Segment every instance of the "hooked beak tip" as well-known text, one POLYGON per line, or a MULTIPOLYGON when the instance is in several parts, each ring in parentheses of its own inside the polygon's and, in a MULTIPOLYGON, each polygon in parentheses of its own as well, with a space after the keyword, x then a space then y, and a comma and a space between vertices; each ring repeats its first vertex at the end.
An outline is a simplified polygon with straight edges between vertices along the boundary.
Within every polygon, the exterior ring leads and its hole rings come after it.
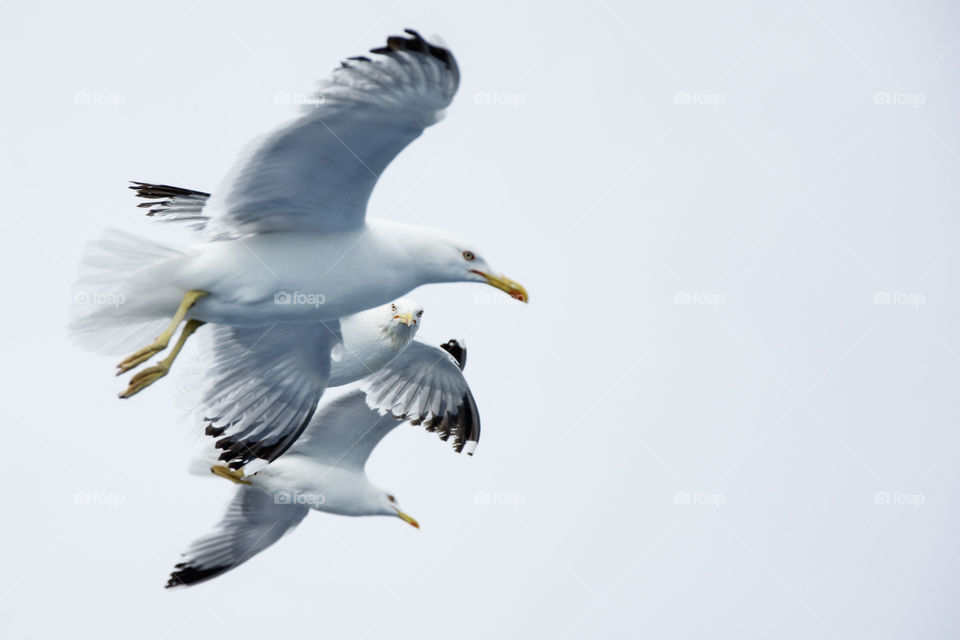
POLYGON ((529 303, 529 296, 525 288, 521 284, 502 275, 494 275, 478 270, 471 271, 477 274, 484 278, 487 284, 503 291, 515 299, 525 303, 529 303))
POLYGON ((405 522, 418 529, 420 529, 420 526, 417 520, 405 513, 397 509, 397 516, 405 522))

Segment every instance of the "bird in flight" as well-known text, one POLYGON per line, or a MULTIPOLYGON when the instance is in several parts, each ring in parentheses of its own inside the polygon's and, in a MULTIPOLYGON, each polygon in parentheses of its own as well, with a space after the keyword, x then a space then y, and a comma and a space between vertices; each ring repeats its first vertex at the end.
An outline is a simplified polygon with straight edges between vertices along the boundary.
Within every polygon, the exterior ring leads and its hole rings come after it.
POLYGON ((366 217, 367 202, 380 174, 403 149, 440 118, 459 87, 459 67, 450 51, 409 30, 363 56, 349 58, 319 85, 318 99, 293 120, 253 142, 211 197, 198 191, 175 195, 156 210, 157 218, 188 223, 202 240, 190 248, 177 248, 122 233, 110 233, 90 245, 84 264, 86 275, 76 284, 87 300, 106 300, 106 304, 81 304, 70 328, 79 343, 106 353, 130 353, 118 365, 118 375, 135 369, 169 348, 165 358, 135 374, 121 397, 129 398, 166 375, 189 337, 208 323, 231 331, 235 345, 261 346, 244 356, 238 347, 230 352, 237 392, 243 390, 244 411, 217 426, 231 465, 239 467, 254 459, 275 460, 301 435, 331 379, 331 355, 342 341, 341 318, 388 302, 425 283, 484 282, 525 303, 529 298, 524 286, 494 271, 474 245, 441 230, 366 217))
MULTIPOLYGON (((371 483, 365 472, 365 465, 372 451, 386 435, 404 421, 370 407, 378 403, 369 397, 375 391, 363 390, 378 386, 376 380, 372 386, 359 382, 329 391, 302 437, 283 455, 252 475, 220 465, 210 468, 213 473, 238 484, 234 497, 214 531, 194 541, 184 554, 184 560, 176 565, 167 583, 167 588, 196 584, 223 574, 269 547, 298 525, 311 510, 350 516, 394 516, 417 528, 419 523, 403 511, 393 494, 371 483)), ((466 350, 454 339, 439 348, 415 341, 397 359, 410 359, 424 364, 437 356, 433 365, 449 369, 445 374, 451 382, 458 376, 462 379, 461 368, 466 363, 466 350), (410 355, 410 348, 418 345, 416 352, 410 355)))

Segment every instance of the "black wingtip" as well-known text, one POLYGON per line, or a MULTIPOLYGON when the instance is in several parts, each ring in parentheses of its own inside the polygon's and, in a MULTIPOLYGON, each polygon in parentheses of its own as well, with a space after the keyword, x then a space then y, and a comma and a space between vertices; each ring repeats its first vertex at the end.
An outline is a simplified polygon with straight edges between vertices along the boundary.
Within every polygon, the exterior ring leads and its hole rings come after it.
POLYGON ((182 188, 169 185, 148 183, 136 181, 130 181, 131 185, 127 188, 137 192, 138 197, 146 199, 161 199, 179 197, 183 197, 210 198, 210 193, 199 191, 182 188))
POLYGON ((175 571, 172 572, 165 586, 168 589, 183 586, 190 586, 213 578, 225 572, 231 568, 231 565, 226 565, 209 568, 197 568, 186 563, 182 562, 175 565, 175 571))
POLYGON ((461 371, 465 368, 467 356, 467 350, 465 345, 455 339, 451 339, 439 346, 446 351, 456 360, 461 371))
POLYGON ((407 28, 403 31, 412 37, 394 36, 388 37, 386 46, 371 49, 370 53, 381 54, 388 54, 394 51, 409 51, 428 54, 442 62, 449 70, 458 75, 458 69, 454 57, 448 49, 434 45, 425 39, 414 29, 407 28))
POLYGON ((246 437, 242 434, 222 436, 228 427, 218 426, 208 418, 209 423, 205 430, 205 434, 219 438, 213 445, 221 451, 218 459, 226 463, 229 468, 236 470, 255 460, 260 459, 272 462, 286 452, 307 428, 316 410, 316 399, 298 427, 277 440, 260 440, 255 437, 246 437))

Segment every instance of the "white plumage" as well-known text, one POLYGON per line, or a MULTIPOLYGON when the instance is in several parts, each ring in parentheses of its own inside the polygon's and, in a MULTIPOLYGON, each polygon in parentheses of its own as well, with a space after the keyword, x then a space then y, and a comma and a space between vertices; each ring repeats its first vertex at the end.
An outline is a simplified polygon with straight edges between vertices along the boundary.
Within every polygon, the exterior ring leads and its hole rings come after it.
MULTIPOLYGON (((96 299, 123 299, 122 305, 77 304, 72 330, 82 343, 110 353, 136 339, 146 342, 186 299, 198 293, 182 320, 219 325, 213 329, 217 349, 212 380, 220 387, 206 397, 230 461, 239 466, 257 457, 272 461, 296 439, 331 379, 330 357, 341 339, 340 318, 385 303, 424 283, 463 281, 484 282, 526 302, 527 294, 521 285, 492 272, 475 248, 445 233, 426 228, 366 218, 366 204, 379 175, 403 148, 439 119, 456 92, 460 75, 453 55, 410 30, 407 37, 390 37, 386 46, 347 61, 321 84, 316 106, 307 107, 299 117, 251 144, 214 195, 159 185, 136 184, 139 195, 156 200, 150 216, 190 224, 205 242, 182 250, 132 238, 97 243, 106 252, 88 265, 96 270, 95 278, 81 278, 77 290, 96 293, 96 299), (141 252, 135 268, 128 258, 141 252)), ((458 410, 444 379, 427 396, 390 396, 390 390, 380 389, 376 396, 420 415, 434 408, 447 414, 458 410)), ((149 380, 133 381, 122 397, 129 397, 167 372, 171 360, 151 368, 149 380)), ((156 350, 158 341, 119 364, 120 373, 139 365, 156 350)))
MULTIPOLYGON (((335 514, 354 516, 377 515, 395 516, 418 528, 418 523, 402 511, 394 495, 371 483, 364 470, 371 452, 387 434, 404 421, 371 407, 371 398, 363 390, 367 385, 363 381, 328 391, 303 435, 283 455, 252 475, 247 476, 214 531, 194 541, 169 578, 168 587, 195 584, 225 573, 268 547, 301 522, 311 509, 335 514)), ((431 361, 440 368, 450 363, 462 380, 459 385, 469 395, 457 361, 442 349, 414 342, 396 360, 408 359, 407 364, 398 363, 394 371, 423 371, 422 366, 431 361), (438 358, 439 353, 450 359, 438 358)), ((453 382, 453 371, 443 374, 448 383, 453 382)), ((449 346, 463 358, 460 347, 449 346)), ((411 382, 424 381, 419 375, 411 382)))
POLYGON ((209 363, 198 412, 207 423, 206 433, 217 438, 216 446, 235 469, 257 458, 269 461, 287 449, 303 432, 325 387, 343 386, 362 379, 371 408, 423 425, 445 440, 452 437, 456 450, 472 452, 479 437, 479 419, 476 405, 456 360, 446 350, 413 340, 422 321, 423 308, 413 300, 403 299, 343 318, 332 329, 328 324, 298 325, 277 323, 266 328, 214 327, 201 361, 209 363), (342 348, 334 359, 327 357, 332 340, 342 340, 342 348), (243 432, 230 425, 243 425, 243 432))

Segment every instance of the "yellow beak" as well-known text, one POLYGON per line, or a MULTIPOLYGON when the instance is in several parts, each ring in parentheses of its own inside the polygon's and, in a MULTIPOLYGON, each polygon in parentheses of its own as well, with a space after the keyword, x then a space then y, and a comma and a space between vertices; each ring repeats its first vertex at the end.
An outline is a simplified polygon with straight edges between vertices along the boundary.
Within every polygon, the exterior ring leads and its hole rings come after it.
POLYGON ((413 317, 412 313, 408 312, 403 314, 394 316, 394 319, 398 319, 405 325, 409 327, 413 321, 413 317))
POLYGON ((484 278, 488 284, 507 293, 512 297, 522 302, 527 303, 529 299, 526 289, 519 283, 508 278, 502 275, 493 275, 474 269, 472 273, 476 273, 484 278))
POLYGON ((420 527, 419 523, 413 518, 407 514, 397 509, 397 514, 400 519, 414 527, 419 529, 420 527))

